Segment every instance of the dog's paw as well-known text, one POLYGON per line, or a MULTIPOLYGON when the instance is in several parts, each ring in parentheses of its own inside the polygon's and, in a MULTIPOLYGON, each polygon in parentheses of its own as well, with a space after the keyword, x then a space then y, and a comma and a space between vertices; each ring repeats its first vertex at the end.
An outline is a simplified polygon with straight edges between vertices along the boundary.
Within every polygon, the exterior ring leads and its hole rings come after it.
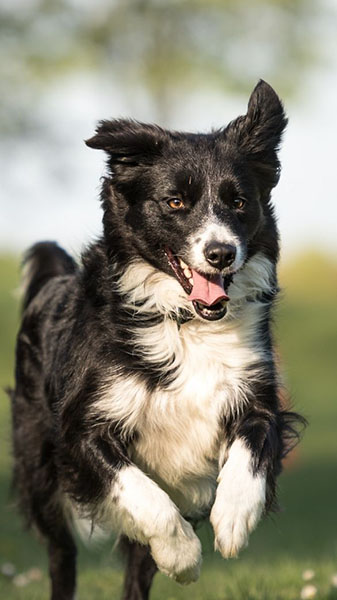
POLYGON ((241 549, 247 545, 249 535, 257 525, 265 506, 266 492, 266 480, 265 475, 251 473, 248 460, 244 462, 244 451, 240 450, 240 461, 237 460, 239 453, 236 447, 236 456, 225 465, 219 477, 220 481, 216 495, 216 499, 211 512, 210 518, 215 534, 215 549, 219 551, 224 558, 236 557, 241 549))
POLYGON ((215 550, 218 550, 224 558, 231 558, 236 557, 241 549, 247 546, 249 534, 252 532, 260 518, 265 503, 260 502, 249 506, 242 503, 235 506, 230 504, 231 498, 228 503, 227 501, 221 506, 215 504, 212 510, 211 517, 211 521, 215 535, 215 550))
POLYGON ((201 552, 201 545, 198 538, 195 534, 191 525, 186 521, 182 517, 178 516, 174 529, 170 535, 164 536, 154 536, 150 541, 151 553, 160 571, 172 578, 181 584, 188 584, 197 580, 199 576, 202 559, 201 552))

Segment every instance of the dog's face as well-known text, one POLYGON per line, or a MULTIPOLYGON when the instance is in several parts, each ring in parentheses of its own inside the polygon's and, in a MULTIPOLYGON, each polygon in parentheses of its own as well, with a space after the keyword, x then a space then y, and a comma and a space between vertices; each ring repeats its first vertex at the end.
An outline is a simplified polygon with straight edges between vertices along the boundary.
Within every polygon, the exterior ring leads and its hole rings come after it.
POLYGON ((100 125, 95 136, 86 142, 91 147, 104 149, 108 154, 108 164, 112 175, 105 185, 104 210, 105 235, 113 245, 117 230, 121 251, 130 259, 141 256, 159 269, 177 278, 193 303, 194 309, 205 320, 218 320, 226 314, 227 289, 230 278, 242 267, 249 256, 268 240, 277 245, 276 230, 269 201, 271 189, 277 184, 279 169, 277 151, 286 121, 282 105, 274 91, 265 82, 260 82, 252 93, 246 115, 230 123, 227 128, 208 134, 186 134, 166 131, 157 127, 126 120, 104 121, 100 125))

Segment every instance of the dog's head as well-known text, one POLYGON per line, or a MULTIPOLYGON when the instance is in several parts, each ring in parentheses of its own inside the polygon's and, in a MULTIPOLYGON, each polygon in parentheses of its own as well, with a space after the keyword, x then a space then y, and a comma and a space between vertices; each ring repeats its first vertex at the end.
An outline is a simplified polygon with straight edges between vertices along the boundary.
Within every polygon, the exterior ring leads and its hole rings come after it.
POLYGON ((86 142, 89 147, 106 150, 108 157, 109 176, 105 181, 103 194, 104 228, 107 241, 126 260, 142 257, 157 268, 177 278, 187 294, 199 316, 207 320, 218 320, 226 314, 227 290, 230 279, 256 251, 262 251, 275 261, 278 253, 277 232, 270 202, 270 192, 278 181, 280 168, 277 152, 286 123, 283 107, 274 90, 261 80, 250 97, 247 114, 232 121, 227 127, 208 134, 197 134, 170 132, 159 127, 128 120, 101 121, 94 137, 86 142))

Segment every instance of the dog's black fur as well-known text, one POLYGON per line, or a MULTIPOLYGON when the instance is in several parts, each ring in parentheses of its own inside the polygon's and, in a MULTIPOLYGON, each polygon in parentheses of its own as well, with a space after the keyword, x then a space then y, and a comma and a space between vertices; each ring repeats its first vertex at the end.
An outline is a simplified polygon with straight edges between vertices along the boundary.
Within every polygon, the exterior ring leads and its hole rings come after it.
MULTIPOLYGON (((244 302, 258 302, 262 312, 256 327, 256 343, 269 359, 258 365, 260 377, 251 379, 249 400, 239 412, 231 411, 219 415, 219 431, 214 433, 230 447, 235 439, 242 439, 252 455, 252 474, 267 474, 266 510, 275 505, 276 478, 281 469, 281 461, 296 438, 296 424, 302 419, 280 407, 278 378, 273 353, 270 326, 271 309, 277 293, 276 266, 279 252, 278 235, 269 193, 278 181, 280 167, 277 152, 286 121, 282 105, 275 93, 265 82, 259 82, 250 99, 247 115, 240 117, 221 130, 206 134, 173 133, 154 126, 126 120, 102 121, 94 137, 87 142, 90 147, 104 149, 108 157, 108 173, 102 185, 104 235, 84 252, 81 268, 56 244, 50 242, 35 244, 26 255, 27 275, 22 325, 18 336, 16 360, 16 387, 12 395, 15 469, 14 479, 23 512, 48 542, 53 600, 70 600, 74 597, 76 550, 63 499, 68 498, 92 520, 100 520, 102 503, 106 502, 118 473, 126 467, 134 465, 133 450, 143 433, 137 427, 126 429, 121 420, 110 418, 96 408, 97 399, 107 390, 107 373, 121 381, 134 374, 150 395, 159 389, 169 392, 181 365, 150 360, 135 341, 133 331, 144 333, 151 328, 173 320, 178 336, 193 321, 202 322, 204 332, 209 324, 184 303, 183 311, 146 310, 146 299, 135 301, 133 312, 119 283, 132 262, 140 259, 156 273, 175 278, 166 248, 189 264, 187 242, 200 227, 211 203, 217 222, 227 226, 240 246, 243 257, 239 272, 259 253, 271 266, 270 286, 244 302), (237 198, 244 198, 243 205, 236 203, 237 198)), ((151 582, 157 567, 145 543, 126 532, 123 542, 127 549, 128 572, 125 585, 124 600, 147 599, 151 582)), ((230 314, 215 322, 218 328, 229 319, 241 318, 230 314)), ((202 517, 188 512, 184 516, 193 523, 202 517)), ((252 363, 245 371, 247 381, 257 365, 252 363)), ((202 506, 203 517, 209 514, 211 506, 202 506)), ((234 286, 237 272, 230 272, 234 286)), ((220 268, 225 276, 231 269, 220 268)), ((207 271, 212 277, 217 269, 207 271)))

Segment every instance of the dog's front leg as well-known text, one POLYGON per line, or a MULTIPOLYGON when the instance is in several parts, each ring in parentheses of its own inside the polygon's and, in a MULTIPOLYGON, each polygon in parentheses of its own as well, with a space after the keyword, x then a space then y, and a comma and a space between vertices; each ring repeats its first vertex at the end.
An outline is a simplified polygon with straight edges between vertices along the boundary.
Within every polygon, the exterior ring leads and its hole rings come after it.
POLYGON ((62 457, 63 471, 68 474, 65 486, 70 496, 76 500, 78 505, 83 505, 85 514, 92 514, 93 520, 107 528, 125 535, 132 541, 136 541, 149 547, 154 560, 161 571, 181 583, 189 583, 198 579, 201 563, 201 544, 192 527, 181 515, 177 507, 162 489, 134 464, 130 461, 125 448, 117 437, 103 434, 97 437, 80 438, 79 444, 73 443, 64 445, 65 452, 62 457))
POLYGON ((236 557, 241 548, 247 545, 249 533, 256 527, 264 508, 266 499, 266 472, 260 472, 254 473, 252 455, 244 440, 237 438, 231 446, 227 462, 221 470, 218 479, 218 485, 215 502, 212 509, 210 518, 215 534, 215 549, 219 550, 224 558, 236 557))
POLYGON ((275 490, 275 477, 280 468, 280 460, 281 436, 277 421, 277 409, 264 408, 250 409, 246 414, 234 427, 233 440, 229 450, 227 459, 219 474, 218 485, 215 502, 212 509, 210 518, 215 534, 215 548, 226 558, 235 557, 241 549, 247 545, 249 535, 256 526, 266 506, 266 503, 270 504, 274 498, 275 490))
POLYGON ((111 520, 112 524, 130 539, 150 546, 152 556, 160 570, 180 583, 186 584, 196 580, 199 575, 201 563, 201 545, 191 526, 180 514, 176 506, 165 492, 136 466, 131 464, 123 466, 119 471, 111 487, 111 494, 104 501, 105 520, 111 520))
POLYGON ((62 441, 59 446, 58 464, 64 490, 84 515, 92 518, 93 522, 127 536, 130 540, 149 546, 154 560, 161 571, 181 583, 189 583, 198 579, 201 563, 201 544, 192 527, 181 515, 178 509, 167 493, 163 490, 131 461, 128 455, 127 448, 117 432, 113 430, 112 426, 102 427, 100 432, 91 424, 72 417, 77 414, 70 403, 63 408, 60 435, 62 441))

